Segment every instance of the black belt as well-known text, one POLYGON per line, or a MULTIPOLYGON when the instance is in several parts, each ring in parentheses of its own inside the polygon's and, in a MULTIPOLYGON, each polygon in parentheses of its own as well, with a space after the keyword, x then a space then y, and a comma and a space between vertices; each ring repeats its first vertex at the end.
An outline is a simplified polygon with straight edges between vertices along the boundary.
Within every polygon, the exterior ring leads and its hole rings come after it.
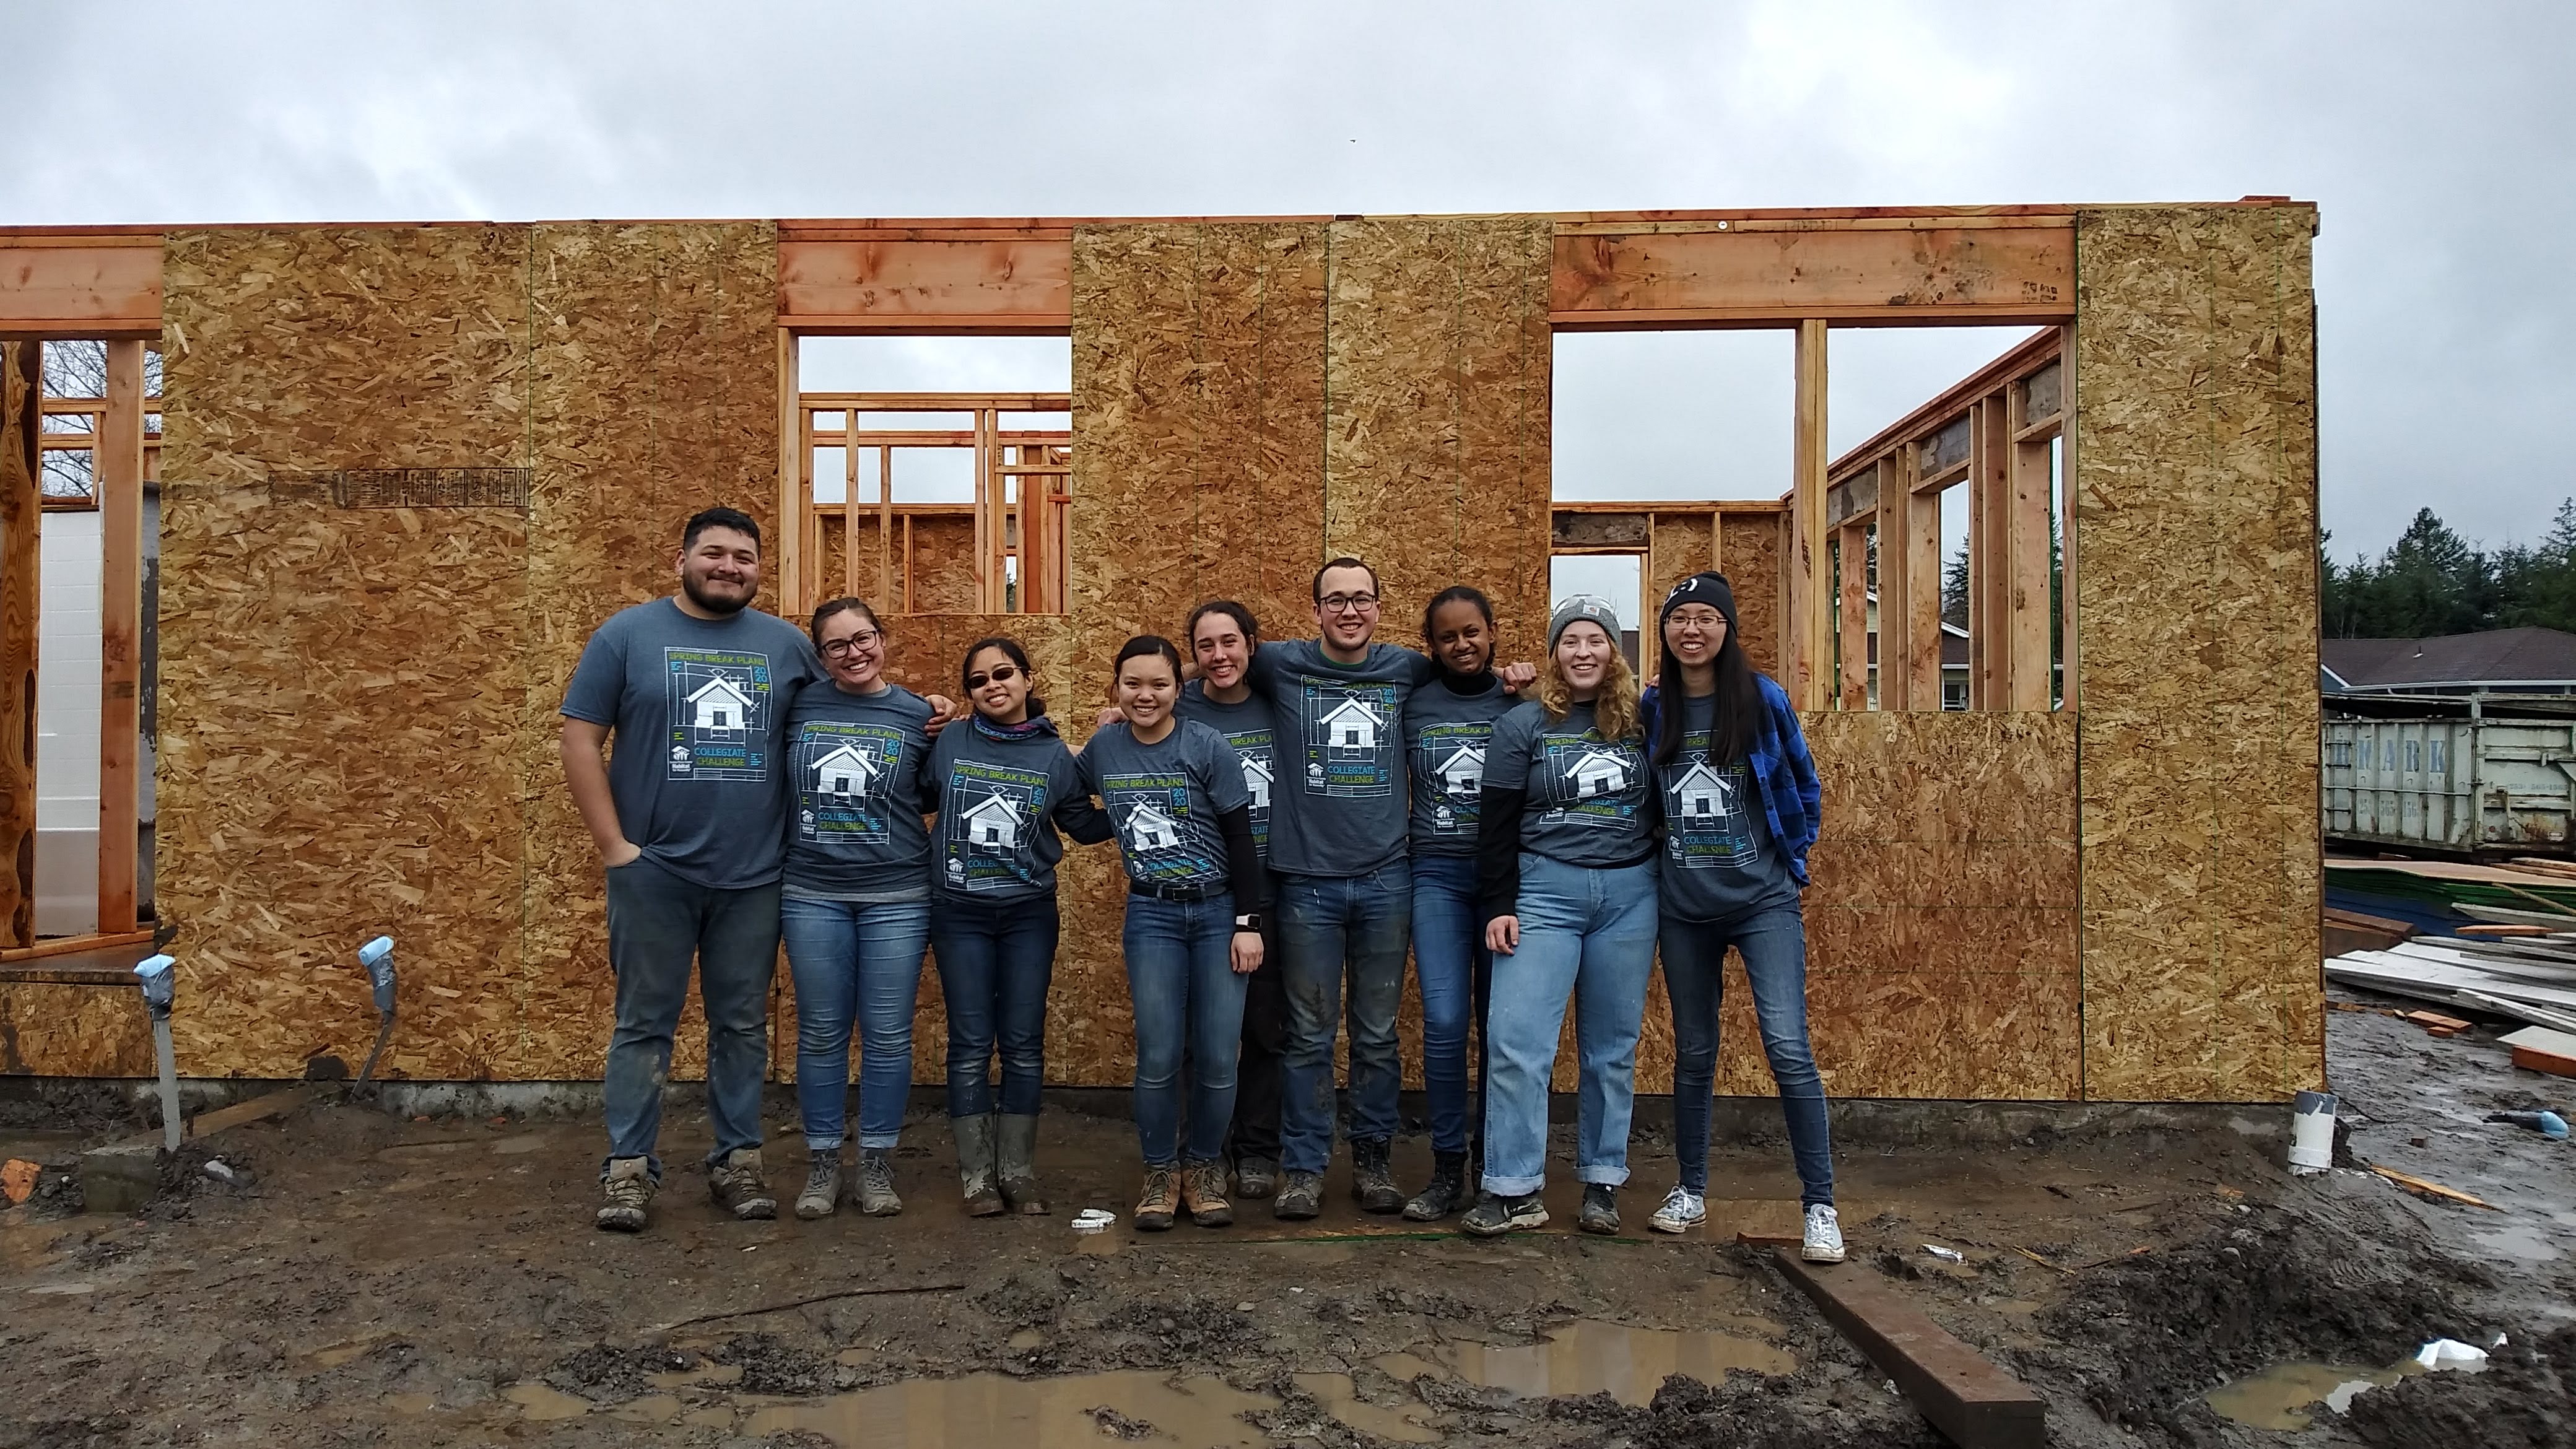
POLYGON ((1156 882, 1137 881, 1131 878, 1129 885, 1130 894, 1178 904, 1199 903, 1230 894, 1230 884, 1201 884, 1179 885, 1156 882))

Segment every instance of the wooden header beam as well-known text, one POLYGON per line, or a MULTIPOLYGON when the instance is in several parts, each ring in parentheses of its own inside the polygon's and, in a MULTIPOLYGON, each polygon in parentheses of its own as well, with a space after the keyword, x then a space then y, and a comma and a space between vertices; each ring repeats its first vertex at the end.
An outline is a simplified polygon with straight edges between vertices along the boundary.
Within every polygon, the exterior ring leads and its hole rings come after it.
POLYGON ((158 233, 15 234, 0 237, 0 339, 110 338, 158 341, 161 334, 162 290, 162 249, 158 233))

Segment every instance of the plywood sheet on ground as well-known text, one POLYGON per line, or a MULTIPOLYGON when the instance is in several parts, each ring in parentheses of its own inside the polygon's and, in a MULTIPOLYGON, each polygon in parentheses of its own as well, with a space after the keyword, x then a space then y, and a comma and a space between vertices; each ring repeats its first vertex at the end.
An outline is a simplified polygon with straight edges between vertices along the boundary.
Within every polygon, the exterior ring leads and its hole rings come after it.
POLYGON ((2088 1095, 2100 1099, 2275 1100, 2323 1081, 2319 925, 2315 334, 2310 274, 2311 208, 2125 207, 2079 212, 2073 469, 2081 714, 2084 998, 2088 1095))

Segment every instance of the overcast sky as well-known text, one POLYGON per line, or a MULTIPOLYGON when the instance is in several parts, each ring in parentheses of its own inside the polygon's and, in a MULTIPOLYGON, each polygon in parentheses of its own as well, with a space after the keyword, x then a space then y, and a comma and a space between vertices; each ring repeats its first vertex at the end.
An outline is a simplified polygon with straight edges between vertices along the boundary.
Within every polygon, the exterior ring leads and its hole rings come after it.
MULTIPOLYGON (((2564 438, 2575 409, 2576 5, 2320 3, 2095 6, 1769 3, 1672 5, 975 5, 130 4, 0 0, 0 34, 20 57, 6 88, 42 135, 0 164, 0 223, 79 223, 628 217, 1370 213, 2230 199, 2280 193, 2318 202, 2324 512, 2337 555, 2379 550, 2423 504, 2488 544, 2535 537, 2575 483, 2564 438)), ((1557 350, 1557 492, 1572 497, 1777 495, 1788 482, 1789 344, 1785 332, 1568 337, 1557 350)), ((2017 332, 1835 333, 1830 426, 1839 451, 2010 344, 2017 332)), ((865 361, 852 385, 913 386, 891 351, 865 361)), ((1046 353, 976 366, 1046 369, 1046 353)))

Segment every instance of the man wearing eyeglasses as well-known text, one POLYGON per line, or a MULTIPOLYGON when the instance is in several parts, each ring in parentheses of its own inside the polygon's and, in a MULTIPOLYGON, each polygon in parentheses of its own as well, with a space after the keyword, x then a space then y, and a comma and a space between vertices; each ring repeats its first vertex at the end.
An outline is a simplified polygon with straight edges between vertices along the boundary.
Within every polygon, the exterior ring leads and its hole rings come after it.
MULTIPOLYGON (((1272 1208, 1284 1220, 1316 1217, 1335 1132, 1334 1044, 1348 984, 1353 1195, 1368 1213, 1400 1212, 1404 1199, 1389 1164, 1400 1082, 1396 1022, 1410 933, 1412 885, 1407 857, 1408 797, 1401 719, 1408 696, 1436 676, 1435 663, 1416 651, 1372 642, 1381 604, 1374 570, 1357 558, 1339 557, 1319 569, 1312 586, 1319 638, 1260 644, 1251 662, 1250 685, 1269 702, 1276 731, 1269 848, 1288 1007, 1281 1134, 1283 1178, 1272 1208)), ((1524 663, 1505 671, 1506 684, 1525 683, 1535 673, 1524 663)))
POLYGON ((695 960, 708 1023, 707 1108, 715 1139, 707 1176, 717 1204, 738 1218, 770 1218, 777 1209, 762 1176, 760 1106, 767 1056, 767 1004, 778 947, 788 791, 785 729, 792 696, 825 673, 803 632, 750 606, 762 578, 758 522, 733 508, 709 508, 688 520, 676 563, 678 592, 613 614, 589 639, 563 701, 560 752, 571 794, 606 866, 608 946, 615 983, 615 1019, 602 1086, 610 1141, 596 1223, 601 1230, 640 1231, 661 1173, 654 1151, 675 1033, 695 960), (619 748, 603 758, 612 732, 619 748))

